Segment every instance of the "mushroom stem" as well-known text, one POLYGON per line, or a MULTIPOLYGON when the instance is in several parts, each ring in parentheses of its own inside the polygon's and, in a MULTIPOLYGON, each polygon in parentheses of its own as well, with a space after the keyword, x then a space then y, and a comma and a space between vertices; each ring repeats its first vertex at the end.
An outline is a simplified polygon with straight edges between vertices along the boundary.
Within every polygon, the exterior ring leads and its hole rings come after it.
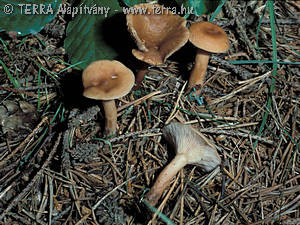
POLYGON ((163 192, 169 184, 171 179, 176 175, 178 171, 184 167, 187 163, 187 160, 184 154, 177 154, 173 160, 162 170, 151 189, 147 194, 146 197, 150 204, 154 205, 153 206, 157 203, 161 196, 163 192))
POLYGON ((205 76, 209 60, 210 56, 210 53, 201 49, 198 49, 197 52, 195 60, 195 64, 192 70, 189 80, 188 88, 192 88, 197 85, 201 85, 202 88, 205 78, 205 76))
POLYGON ((135 90, 139 88, 141 84, 144 79, 145 76, 148 71, 148 68, 146 67, 141 69, 137 72, 135 82, 136 80, 136 87, 134 88, 135 90))
POLYGON ((116 107, 115 102, 114 100, 103 100, 102 102, 104 110, 106 122, 105 120, 105 132, 108 136, 115 135, 116 132, 118 128, 117 123, 117 111, 116 107))

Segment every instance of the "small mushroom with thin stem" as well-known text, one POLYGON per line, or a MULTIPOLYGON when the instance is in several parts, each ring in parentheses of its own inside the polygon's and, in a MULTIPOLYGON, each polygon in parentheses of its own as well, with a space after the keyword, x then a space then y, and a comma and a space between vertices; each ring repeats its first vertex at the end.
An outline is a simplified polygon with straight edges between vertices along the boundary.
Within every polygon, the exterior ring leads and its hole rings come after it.
POLYGON ((211 52, 212 53, 220 53, 224 52, 228 50, 230 45, 228 37, 224 30, 219 26, 209 22, 201 21, 202 22, 197 22, 191 25, 189 29, 190 34, 189 41, 198 48, 195 59, 195 63, 190 75, 188 86, 189 89, 194 87, 198 85, 203 86, 206 72, 211 52))
POLYGON ((158 201, 166 188, 170 183, 171 179, 187 164, 191 164, 200 166, 204 171, 208 172, 212 170, 220 164, 221 160, 216 150, 214 145, 209 142, 201 133, 195 130, 189 125, 184 125, 180 123, 173 122, 168 125, 162 130, 164 138, 175 148, 176 154, 175 158, 162 170, 151 189, 147 194, 146 198, 150 204, 155 205, 158 201))
POLYGON ((88 98, 99 100, 102 100, 105 116, 105 133, 109 136, 115 135, 118 127, 117 124, 117 111, 114 100, 122 97, 128 94, 132 88, 134 84, 135 78, 133 72, 124 65, 118 61, 114 60, 113 61, 107 60, 99 60, 92 63, 85 68, 82 75, 82 79, 84 90, 83 95, 88 98))
POLYGON ((162 5, 150 3, 143 3, 133 6, 137 9, 144 9, 147 11, 142 14, 130 14, 126 15, 127 24, 129 32, 136 42, 138 49, 133 49, 132 54, 139 60, 145 63, 142 68, 138 72, 136 78, 137 87, 141 83, 147 71, 147 64, 157 66, 165 63, 166 59, 188 42, 189 32, 186 26, 186 20, 182 17, 173 13, 162 5), (156 13, 158 9, 160 13, 156 13))

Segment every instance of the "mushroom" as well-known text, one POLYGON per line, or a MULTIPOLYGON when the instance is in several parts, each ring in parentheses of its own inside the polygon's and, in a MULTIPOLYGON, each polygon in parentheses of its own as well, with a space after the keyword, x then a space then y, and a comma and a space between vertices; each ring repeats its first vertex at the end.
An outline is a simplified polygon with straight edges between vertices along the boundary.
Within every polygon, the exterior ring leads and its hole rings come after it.
POLYGON ((82 75, 82 79, 84 90, 83 95, 88 98, 99 100, 102 100, 102 102, 105 114, 105 130, 106 134, 110 136, 115 134, 118 127, 117 124, 117 112, 115 104, 114 99, 120 98, 124 96, 129 93, 133 86, 135 78, 133 72, 124 65, 118 61, 114 60, 113 61, 107 60, 100 60, 92 63, 85 68, 82 75))
POLYGON ((178 171, 188 164, 192 164, 200 166, 204 171, 209 172, 221 163, 221 160, 215 148, 200 132, 196 131, 189 125, 185 125, 175 122, 173 122, 168 125, 162 130, 164 138, 175 148, 176 154, 175 158, 162 170, 151 189, 146 195, 146 198, 150 204, 155 205, 161 196, 166 187, 168 186, 172 177, 176 175, 178 171))
POLYGON ((146 12, 142 14, 130 14, 126 15, 128 29, 133 38, 135 39, 138 49, 133 49, 132 53, 137 59, 146 63, 142 69, 138 73, 136 77, 137 86, 141 83, 147 71, 147 64, 154 65, 160 65, 164 63, 168 57, 183 46, 188 41, 189 33, 188 29, 186 27, 186 20, 178 15, 174 14, 167 8, 165 8, 161 5, 157 4, 146 3, 144 4, 138 4, 133 7, 137 9, 146 10, 146 12))
POLYGON ((230 45, 227 35, 223 29, 217 25, 209 22, 201 21, 202 22, 197 22, 191 25, 189 29, 190 34, 189 41, 198 48, 195 60, 195 64, 192 70, 189 80, 188 88, 192 88, 197 85, 203 86, 204 81, 209 59, 211 53, 220 53, 224 52, 228 50, 230 45))

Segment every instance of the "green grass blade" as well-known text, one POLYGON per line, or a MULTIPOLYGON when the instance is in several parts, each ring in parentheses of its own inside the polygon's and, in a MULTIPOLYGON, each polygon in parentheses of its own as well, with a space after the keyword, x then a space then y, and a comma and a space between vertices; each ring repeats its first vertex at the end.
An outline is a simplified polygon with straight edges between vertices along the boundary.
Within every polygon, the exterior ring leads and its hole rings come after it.
POLYGON ((300 62, 292 62, 282 61, 266 60, 239 60, 237 61, 227 61, 230 63, 234 65, 249 64, 260 64, 258 63, 272 64, 276 63, 277 64, 281 64, 296 65, 300 65, 300 62))
POLYGON ((9 57, 12 62, 13 60, 13 58, 10 52, 7 47, 7 43, 3 40, 0 38, 1 44, 2 42, 3 50, 4 50, 6 54, 8 54, 9 57))
POLYGON ((50 122, 51 125, 55 120, 58 115, 59 111, 60 112, 62 105, 62 103, 61 103, 58 108, 55 114, 50 122))
POLYGON ((15 89, 18 89, 20 86, 19 82, 13 77, 9 70, 6 66, 2 60, 0 60, 0 64, 1 64, 9 79, 13 85, 15 89))
POLYGON ((209 22, 213 22, 213 21, 218 14, 219 14, 222 9, 223 5, 225 4, 227 0, 222 0, 222 1, 218 6, 212 15, 209 20, 209 22))
MULTIPOLYGON (((266 107, 266 110, 263 116, 262 122, 261 124, 257 135, 260 137, 266 124, 269 113, 269 110, 271 106, 272 101, 272 97, 271 96, 274 90, 276 80, 275 79, 276 75, 277 77, 277 65, 278 67, 277 60, 277 52, 276 33, 275 21, 274 8, 274 0, 268 0, 267 3, 268 8, 269 10, 269 14, 271 27, 272 41, 273 55, 272 59, 273 59, 272 83, 270 89, 266 107)), ((258 141, 257 139, 254 144, 254 149, 256 148, 258 141)))
POLYGON ((157 214, 166 224, 171 225, 175 225, 175 223, 174 223, 165 215, 159 211, 158 212, 157 208, 153 207, 149 202, 143 199, 144 200, 142 200, 145 205, 153 212, 157 214))

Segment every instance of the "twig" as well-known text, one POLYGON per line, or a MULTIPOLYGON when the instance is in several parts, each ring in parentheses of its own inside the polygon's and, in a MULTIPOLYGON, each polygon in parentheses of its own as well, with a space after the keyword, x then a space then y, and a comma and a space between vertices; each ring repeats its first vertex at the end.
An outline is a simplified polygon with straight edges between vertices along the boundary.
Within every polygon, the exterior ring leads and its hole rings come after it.
MULTIPOLYGON (((238 33, 241 38, 240 40, 244 41, 247 46, 249 47, 252 52, 252 53, 256 60, 260 60, 261 58, 261 57, 257 52, 251 41, 249 39, 246 33, 245 28, 241 22, 240 23, 240 18, 236 15, 235 10, 230 4, 232 4, 232 2, 231 1, 227 1, 225 5, 224 5, 226 9, 231 15, 234 19, 237 26, 238 31, 239 31, 238 33)), ((259 67, 262 72, 264 72, 262 69, 262 67, 259 67)))
MULTIPOLYGON (((292 18, 288 19, 277 19, 276 22, 277 25, 282 24, 287 25, 298 24, 299 26, 300 22, 300 19, 292 18)), ((270 24, 270 20, 268 19, 263 19, 261 23, 264 24, 270 24)))
POLYGON ((105 159, 110 164, 120 177, 122 177, 123 176, 121 172, 119 171, 115 165, 108 157, 103 154, 104 153, 99 152, 99 155, 105 159))
POLYGON ((4 159, 0 163, 0 168, 2 168, 5 164, 6 166, 7 161, 21 149, 25 144, 29 142, 32 137, 43 124, 47 121, 48 121, 48 117, 44 117, 41 121, 36 127, 27 137, 16 149, 12 151, 10 155, 9 155, 4 159))
POLYGON ((36 94, 32 92, 28 92, 26 91, 20 90, 13 88, 0 86, 0 90, 3 90, 7 92, 12 92, 26 95, 37 98, 38 98, 40 97, 36 94))
POLYGON ((260 221, 254 223, 250 223, 254 225, 255 225, 267 223, 268 221, 273 220, 275 216, 279 216, 285 214, 285 213, 288 209, 284 211, 283 210, 287 208, 288 208, 294 204, 296 204, 291 208, 296 208, 300 206, 300 195, 299 195, 289 203, 282 207, 281 207, 277 210, 269 215, 264 219, 260 221), (279 215, 276 215, 277 214, 279 215))
MULTIPOLYGON (((104 196, 92 207, 92 211, 94 211, 105 199, 115 191, 120 188, 120 187, 124 185, 130 181, 131 181, 140 176, 144 174, 144 171, 143 173, 139 173, 139 174, 130 178, 118 185, 110 191, 104 196)), ((153 168, 149 170, 150 173, 153 169, 154 170, 158 168, 153 168)))
POLYGON ((53 206, 54 193, 53 192, 53 180, 52 176, 48 176, 50 175, 46 176, 48 177, 49 189, 49 217, 48 224, 51 225, 52 223, 53 206))
POLYGON ((112 143, 115 142, 125 139, 129 138, 130 137, 139 137, 139 135, 142 135, 152 133, 158 133, 162 130, 159 128, 152 128, 154 129, 143 130, 139 131, 126 134, 122 135, 118 136, 120 137, 115 137, 107 140, 112 143))
POLYGON ((48 224, 43 221, 37 218, 31 213, 27 211, 24 209, 22 209, 22 212, 26 214, 28 217, 42 225, 46 225, 48 224))
MULTIPOLYGON (((31 190, 37 181, 43 173, 45 169, 49 164, 55 153, 60 142, 61 137, 61 133, 59 133, 58 137, 53 147, 48 156, 48 157, 44 163, 41 168, 33 178, 26 188, 24 188, 22 192, 15 197, 2 213, 0 216, 0 221, 4 220, 3 219, 10 210, 23 198, 24 198, 28 191, 29 192, 31 190)), ((50 139, 49 142, 51 139, 50 137, 50 139)))
MULTIPOLYGON (((215 204, 213 211, 211 214, 210 220, 209 221, 209 225, 213 225, 215 220, 216 220, 215 216, 216 217, 215 213, 216 215, 216 209, 217 211, 218 204, 215 204)), ((217 201, 219 201, 220 197, 220 195, 219 193, 217 201)))
POLYGON ((40 220, 41 217, 46 208, 48 201, 48 181, 46 177, 45 178, 45 182, 43 190, 44 188, 44 190, 42 198, 40 202, 40 206, 37 211, 37 215, 36 213, 35 218, 37 220, 40 220))
POLYGON ((161 91, 157 91, 153 92, 149 94, 131 102, 123 105, 117 109, 117 112, 119 112, 126 108, 127 108, 132 105, 137 105, 150 98, 156 95, 161 93, 161 91))
POLYGON ((57 215, 58 216, 53 217, 52 221, 53 223, 53 224, 57 222, 57 220, 59 220, 61 218, 70 211, 72 207, 70 206, 69 206, 66 208, 57 215))
POLYGON ((172 120, 175 113, 177 109, 177 107, 179 103, 179 101, 184 91, 185 87, 187 84, 187 83, 186 81, 182 88, 179 94, 176 102, 172 111, 170 115, 166 121, 165 124, 167 124, 172 120))
POLYGON ((260 76, 247 81, 243 81, 244 85, 242 85, 238 88, 234 90, 230 93, 225 96, 215 99, 210 102, 210 104, 216 104, 222 101, 223 101, 227 100, 231 98, 238 93, 246 89, 254 84, 260 80, 267 77, 271 74, 271 71, 268 72, 260 76), (249 81, 249 85, 248 83, 249 81))
POLYGON ((273 145, 275 143, 271 140, 269 140, 263 137, 262 137, 255 135, 248 134, 244 133, 231 131, 227 130, 221 130, 213 128, 208 128, 210 129, 204 128, 206 129, 200 129, 200 132, 205 133, 218 134, 222 134, 232 136, 238 136, 246 138, 250 138, 256 140, 269 144, 273 145))
POLYGON ((237 65, 230 64, 227 60, 224 60, 216 56, 212 55, 211 54, 210 59, 215 61, 219 63, 224 67, 231 70, 236 74, 241 75, 239 76, 243 79, 250 79, 248 78, 253 77, 254 73, 253 73, 248 70, 241 67, 237 65))

